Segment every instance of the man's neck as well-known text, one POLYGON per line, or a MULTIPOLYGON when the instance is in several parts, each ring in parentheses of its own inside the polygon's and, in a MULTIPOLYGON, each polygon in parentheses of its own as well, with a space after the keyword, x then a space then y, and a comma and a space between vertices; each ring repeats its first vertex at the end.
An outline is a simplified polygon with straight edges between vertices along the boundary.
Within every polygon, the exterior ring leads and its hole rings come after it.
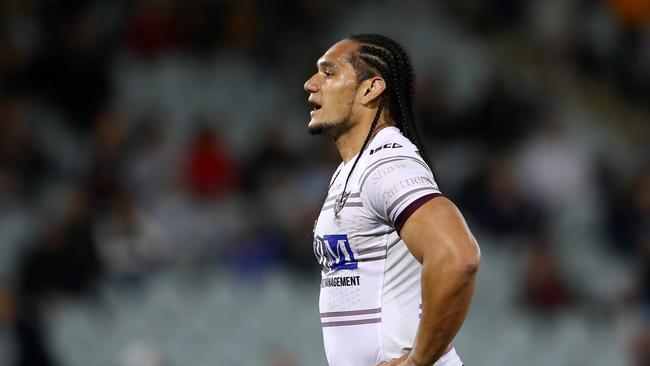
MULTIPOLYGON (((370 125, 365 123, 358 123, 343 134, 337 137, 334 141, 335 146, 339 152, 344 163, 346 164, 359 153, 368 134, 370 125)), ((380 118, 372 134, 371 139, 383 128, 391 126, 384 118, 380 118)))

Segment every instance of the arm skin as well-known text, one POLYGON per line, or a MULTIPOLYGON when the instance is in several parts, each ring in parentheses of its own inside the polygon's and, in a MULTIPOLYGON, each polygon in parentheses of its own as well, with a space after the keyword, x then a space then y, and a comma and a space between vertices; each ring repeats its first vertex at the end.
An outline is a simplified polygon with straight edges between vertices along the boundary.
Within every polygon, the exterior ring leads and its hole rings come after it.
POLYGON ((480 250, 463 217, 454 204, 445 197, 440 196, 430 200, 415 211, 407 220, 400 234, 413 256, 422 264, 421 283, 423 310, 419 327, 412 350, 408 355, 380 364, 387 366, 395 365, 404 366, 431 366, 440 358, 459 330, 467 314, 475 285, 475 280, 480 261, 480 250))

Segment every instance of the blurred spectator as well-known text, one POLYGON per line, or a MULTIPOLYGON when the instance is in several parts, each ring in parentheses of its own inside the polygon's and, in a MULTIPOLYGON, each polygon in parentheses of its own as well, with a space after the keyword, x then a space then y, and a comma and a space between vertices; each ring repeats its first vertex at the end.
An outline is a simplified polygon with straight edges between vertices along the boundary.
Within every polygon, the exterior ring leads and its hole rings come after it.
POLYGON ((149 120, 145 121, 130 140, 127 155, 124 160, 125 187, 132 193, 135 200, 145 208, 150 208, 175 184, 178 161, 178 153, 169 141, 166 126, 166 120, 152 116, 149 120))
POLYGON ((523 281, 522 295, 526 306, 533 312, 543 315, 553 314, 565 309, 574 302, 575 296, 565 274, 560 270, 556 255, 547 239, 543 237, 537 236, 527 248, 526 255, 526 264, 523 281))
POLYGON ((580 138, 572 134, 560 120, 548 120, 532 137, 523 144, 519 156, 520 170, 524 179, 523 183, 529 193, 533 194, 554 209, 567 207, 571 205, 580 205, 586 202, 592 202, 596 189, 595 185, 596 179, 594 163, 589 150, 582 146, 580 138))
POLYGON ((92 144, 92 157, 90 171, 90 179, 92 187, 93 199, 100 209, 103 209, 107 204, 106 200, 121 190, 124 183, 122 176, 124 172, 125 156, 127 137, 127 124, 124 112, 117 104, 107 104, 100 112, 97 116, 93 127, 92 144))
POLYGON ((74 276, 77 275, 65 255, 63 244, 63 228, 61 224, 50 222, 46 228, 41 228, 34 243, 24 256, 18 270, 18 284, 19 288, 18 299, 19 312, 13 325, 17 346, 16 365, 21 366, 53 366, 58 364, 55 359, 46 341, 43 321, 42 306, 46 301, 51 300, 53 296, 72 289, 76 291, 79 287, 74 276))
POLYGON ((121 192, 113 195, 110 200, 109 209, 97 222, 94 231, 99 254, 106 271, 117 279, 127 283, 136 283, 146 279, 147 275, 158 269, 168 261, 170 253, 163 231, 154 220, 138 208, 133 198, 126 192, 121 192))
POLYGON ((43 183, 49 172, 49 164, 39 145, 33 130, 28 102, 18 97, 0 98, 0 175, 4 189, 8 189, 22 198, 28 199, 34 195, 43 183))
POLYGON ((524 132, 529 129, 531 120, 528 109, 528 102, 525 98, 525 94, 514 90, 504 75, 497 74, 492 77, 489 83, 485 94, 476 107, 467 117, 471 121, 467 124, 473 127, 470 133, 479 141, 492 149, 507 149, 512 148, 514 143, 520 141, 524 132))
POLYGON ((226 263, 229 263, 238 275, 254 280, 261 280, 268 271, 273 269, 278 265, 283 262, 286 255, 286 239, 282 234, 279 229, 271 225, 266 225, 260 220, 252 220, 240 229, 238 235, 233 242, 234 244, 228 250, 226 263))
POLYGON ((313 252, 304 250, 306 244, 310 245, 312 241, 313 227, 316 216, 325 198, 327 188, 326 184, 336 168, 337 160, 335 153, 321 148, 317 145, 311 145, 310 149, 295 157, 287 170, 287 165, 280 169, 271 170, 261 185, 260 195, 262 199, 259 204, 265 208, 266 213, 273 224, 280 226, 286 233, 285 249, 292 269, 312 271, 313 252), (314 164, 315 160, 322 163, 314 164))
POLYGON ((233 189, 238 181, 240 174, 238 170, 237 163, 230 155, 230 150, 217 132, 209 128, 202 128, 195 136, 188 152, 186 164, 184 168, 184 180, 190 193, 196 198, 201 199, 219 198, 218 197, 233 189))
POLYGON ((463 120, 453 113, 451 103, 451 98, 448 92, 448 85, 446 85, 444 75, 438 75, 434 76, 425 74, 420 77, 416 86, 415 93, 418 117, 418 122, 422 125, 422 130, 429 141, 449 141, 449 139, 465 138, 468 127, 464 122, 470 122, 467 120, 463 120))
POLYGON ((636 254, 636 258, 634 278, 628 286, 622 288, 614 300, 614 305, 618 307, 618 310, 624 310, 637 309, 643 314, 650 315, 650 232, 647 228, 639 242, 639 246, 634 254, 636 254))
POLYGON ((33 245, 28 248, 24 255, 19 271, 19 289, 24 296, 47 298, 53 295, 66 295, 75 296, 91 294, 101 273, 101 269, 92 232, 92 217, 93 209, 91 199, 85 187, 74 187, 65 204, 65 211, 62 219, 51 220, 45 224, 43 230, 37 233, 33 245))
POLYGON ((605 192, 609 197, 607 211, 607 219, 609 231, 609 235, 616 249, 621 252, 633 255, 644 249, 642 243, 650 234, 648 230, 650 226, 650 168, 635 176, 631 184, 621 187, 617 186, 613 187, 612 192, 605 192))
POLYGON ((43 322, 42 305, 33 299, 24 297, 18 300, 18 310, 15 321, 13 324, 16 344, 15 366, 55 366, 59 365, 53 353, 50 349, 50 345, 47 341, 45 328, 43 322))
POLYGON ((295 154, 290 151, 287 141, 285 132, 282 127, 273 123, 262 135, 262 140, 254 155, 248 162, 246 171, 247 177, 242 180, 243 188, 248 191, 256 192, 272 181, 274 176, 281 172, 286 170, 295 166, 296 158, 295 154))
POLYGON ((501 155, 496 155, 483 166, 482 170, 474 177, 469 179, 465 186, 461 190, 458 203, 469 218, 487 232, 502 236, 511 236, 516 235, 522 237, 538 232, 544 224, 543 208, 539 200, 532 197, 523 190, 512 161, 501 155))
POLYGON ((93 208, 90 195, 85 187, 74 187, 67 198, 62 217, 47 222, 35 236, 34 241, 24 254, 18 269, 18 297, 19 311, 15 325, 15 329, 18 347, 17 366, 49 366, 58 364, 49 350, 49 346, 45 339, 42 308, 46 304, 61 297, 76 297, 94 294, 101 270, 91 230, 93 208))

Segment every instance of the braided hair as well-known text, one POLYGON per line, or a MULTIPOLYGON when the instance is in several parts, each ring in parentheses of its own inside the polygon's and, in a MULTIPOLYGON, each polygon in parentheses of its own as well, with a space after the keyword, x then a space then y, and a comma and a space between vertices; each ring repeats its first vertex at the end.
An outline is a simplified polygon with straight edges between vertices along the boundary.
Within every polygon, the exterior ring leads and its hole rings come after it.
POLYGON ((431 165, 419 136, 418 129, 416 125, 413 101, 414 73, 408 54, 397 42, 387 37, 377 34, 356 34, 346 38, 359 44, 358 49, 350 57, 350 62, 356 72, 358 84, 365 80, 374 76, 381 76, 386 83, 386 89, 380 98, 378 108, 367 136, 345 182, 342 195, 335 208, 336 214, 341 210, 347 197, 346 189, 348 182, 357 163, 371 139, 385 104, 388 104, 388 112, 395 125, 416 147, 420 155, 430 168, 431 165))
MULTIPOLYGON (((408 54, 397 42, 387 37, 377 34, 356 34, 346 38, 359 43, 359 48, 351 57, 351 63, 357 74, 357 83, 374 76, 381 76, 385 81, 387 86, 384 96, 387 92, 388 111, 395 124, 402 132, 417 148, 421 156, 431 168, 431 165, 421 141, 415 119, 414 104, 414 72, 408 54)), ((369 136, 373 134, 375 125, 370 127, 369 136)), ((381 108, 377 112, 378 116, 381 112, 381 108)))

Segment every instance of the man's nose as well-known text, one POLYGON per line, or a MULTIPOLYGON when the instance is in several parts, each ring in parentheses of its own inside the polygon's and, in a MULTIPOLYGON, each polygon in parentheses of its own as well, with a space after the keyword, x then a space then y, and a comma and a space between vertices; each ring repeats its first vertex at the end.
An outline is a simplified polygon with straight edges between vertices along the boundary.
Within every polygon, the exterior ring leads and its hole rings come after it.
POLYGON ((312 77, 305 82, 304 86, 304 90, 309 93, 314 93, 318 91, 318 86, 316 82, 315 81, 315 76, 317 75, 313 75, 312 77))

